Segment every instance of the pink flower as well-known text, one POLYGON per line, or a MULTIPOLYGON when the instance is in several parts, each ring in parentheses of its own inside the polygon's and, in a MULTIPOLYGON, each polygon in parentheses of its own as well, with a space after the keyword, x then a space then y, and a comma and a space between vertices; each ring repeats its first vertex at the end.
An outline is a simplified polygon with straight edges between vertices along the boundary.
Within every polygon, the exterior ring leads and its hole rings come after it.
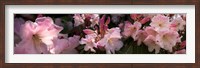
POLYGON ((167 17, 163 15, 156 15, 158 16, 154 16, 151 20, 153 21, 149 24, 153 27, 154 27, 156 31, 159 31, 162 30, 160 31, 164 30, 168 30, 169 28, 170 23, 169 22, 169 17, 167 17))
POLYGON ((92 17, 90 19, 91 23, 91 27, 92 27, 99 23, 99 19, 100 19, 98 14, 93 14, 89 17, 92 17))
POLYGON ((123 42, 119 39, 121 39, 120 30, 117 26, 116 28, 114 28, 108 29, 108 30, 103 38, 99 41, 96 43, 100 46, 104 46, 106 50, 106 53, 111 54, 111 53, 115 53, 115 51, 117 51, 123 46, 123 42))
POLYGON ((176 51, 175 52, 174 54, 186 54, 186 50, 184 49, 176 51))
POLYGON ((144 40, 144 44, 148 46, 148 48, 149 52, 153 52, 151 51, 155 50, 155 53, 159 53, 160 49, 160 46, 157 44, 155 36, 151 35, 150 35, 144 40))
POLYGON ((76 53, 75 46, 76 48, 79 44, 79 38, 81 37, 77 36, 72 36, 74 37, 70 37, 66 39, 62 39, 56 38, 53 40, 54 44, 54 46, 55 47, 51 48, 50 53, 56 54, 63 53, 76 53))
POLYGON ((161 48, 165 48, 164 49, 169 51, 172 52, 172 47, 176 45, 178 39, 180 39, 179 36, 178 32, 174 31, 166 30, 167 31, 163 31, 159 32, 160 33, 156 36, 156 40, 158 44, 159 44, 161 48))
POLYGON ((74 14, 73 19, 74 17, 74 25, 75 27, 80 25, 83 24, 84 24, 84 19, 86 18, 82 15, 78 14, 74 14))
POLYGON ((141 45, 144 40, 145 40, 148 35, 145 31, 141 30, 139 30, 134 40, 137 40, 137 45, 141 45))
MULTIPOLYGON (((84 50, 87 51, 89 50, 93 52, 97 52, 94 50, 94 47, 97 48, 97 46, 95 42, 95 40, 97 36, 97 34, 96 33, 92 33, 92 34, 85 35, 85 38, 81 38, 81 41, 78 43, 83 44, 85 44, 84 50)), ((87 28, 87 30, 88 30, 88 29, 87 28)), ((91 30, 90 29, 90 31, 91 31, 91 30)))
POLYGON ((96 32, 90 29, 84 29, 83 32, 88 35, 88 34, 92 34, 96 32))
POLYGON ((171 27, 175 28, 176 31, 180 30, 184 30, 186 23, 181 17, 178 17, 174 19, 171 24, 171 27))
POLYGON ((137 34, 142 25, 140 24, 142 23, 136 22, 132 25, 130 22, 126 21, 125 23, 124 32, 122 33, 125 37, 129 37, 130 35, 134 40, 135 38, 135 37, 137 34))
POLYGON ((75 24, 74 22, 74 26, 78 26, 85 23, 85 19, 89 19, 89 20, 91 23, 90 27, 91 26, 92 27, 97 24, 98 24, 99 20, 99 15, 97 14, 75 14, 73 18, 74 18, 75 24))
POLYGON ((146 26, 145 31, 148 35, 153 35, 151 36, 157 37, 155 36, 159 33, 156 31, 155 30, 153 27, 147 27, 146 26))
POLYGON ((19 44, 17 44, 15 48, 16 52, 14 53, 47 53, 46 51, 51 49, 53 46, 53 38, 57 37, 58 33, 64 28, 58 26, 54 24, 52 19, 49 17, 39 17, 41 18, 37 18, 35 23, 31 22, 32 21, 27 21, 26 23, 22 25, 20 33, 20 36, 22 40, 19 44), (20 49, 22 50, 19 50, 20 49))

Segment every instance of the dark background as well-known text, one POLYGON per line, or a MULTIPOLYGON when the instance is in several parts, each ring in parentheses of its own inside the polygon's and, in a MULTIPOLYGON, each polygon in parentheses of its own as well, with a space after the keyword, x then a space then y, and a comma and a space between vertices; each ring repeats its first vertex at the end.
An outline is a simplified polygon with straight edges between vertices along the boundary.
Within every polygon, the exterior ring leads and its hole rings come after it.
MULTIPOLYGON (((28 0, 0 0, 0 41, 0 68, 89 68, 106 68, 104 67, 111 68, 146 68, 144 67, 153 68, 199 68, 200 66, 200 41, 199 43, 200 37, 200 14, 200 1, 198 0, 66 0, 68 1, 64 0, 28 0), (17 63, 18 64, 9 63, 5 63, 5 5, 91 5, 91 6, 96 4, 101 5, 195 5, 195 35, 196 37, 194 43, 195 41, 195 55, 195 63, 184 64, 176 63, 177 64, 167 63, 150 64, 142 63, 144 64, 139 63, 135 64, 131 63, 127 64, 112 63, 108 64, 103 63, 99 64, 95 63, 91 64, 86 63, 82 64, 77 63, 75 64, 52 64, 44 63, 46 64, 38 63, 34 64, 30 63, 25 63, 21 64, 17 63)), ((154 61, 158 61, 160 60, 156 60, 154 61)))

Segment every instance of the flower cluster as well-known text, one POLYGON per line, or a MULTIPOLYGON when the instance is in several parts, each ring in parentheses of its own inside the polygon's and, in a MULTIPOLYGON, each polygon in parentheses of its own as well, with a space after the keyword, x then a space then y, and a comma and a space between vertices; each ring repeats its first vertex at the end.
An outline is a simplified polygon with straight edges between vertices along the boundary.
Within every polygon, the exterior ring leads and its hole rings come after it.
POLYGON ((14 15, 19 17, 15 17, 14 26, 14 41, 15 39, 14 52, 16 54, 65 54, 69 53, 73 54, 77 53, 86 54, 116 54, 114 53, 121 54, 125 54, 129 53, 134 54, 134 53, 147 54, 153 53, 168 54, 181 54, 186 53, 186 38, 185 40, 186 33, 186 14, 76 14, 70 15, 70 14, 63 16, 59 17, 55 17, 47 14, 40 14, 36 16, 32 15, 14 15), (27 20, 25 16, 33 16, 31 18, 35 17, 35 21, 32 19, 27 20))

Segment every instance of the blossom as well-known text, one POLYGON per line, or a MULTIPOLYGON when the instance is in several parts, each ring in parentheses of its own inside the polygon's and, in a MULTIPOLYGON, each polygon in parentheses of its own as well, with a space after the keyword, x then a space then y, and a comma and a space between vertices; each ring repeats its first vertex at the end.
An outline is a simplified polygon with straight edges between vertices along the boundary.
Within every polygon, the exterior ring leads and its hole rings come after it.
POLYGON ((99 15, 97 14, 75 14, 73 18, 74 18, 75 24, 74 22, 74 26, 78 26, 85 23, 85 20, 89 20, 91 22, 90 25, 92 27, 96 25, 97 23, 98 25, 99 19, 99 15))
POLYGON ((170 23, 169 22, 169 17, 162 15, 158 15, 154 16, 151 20, 153 21, 150 23, 150 26, 154 27, 156 31, 168 30, 169 28, 170 23))
POLYGON ((121 39, 120 30, 117 26, 116 28, 114 28, 108 29, 108 30, 103 38, 99 41, 96 43, 100 46, 104 46, 106 50, 106 53, 111 54, 111 53, 115 53, 115 51, 117 51, 123 46, 123 42, 119 39, 121 39))
POLYGON ((121 33, 126 37, 127 37, 131 36, 134 40, 135 38, 135 37, 137 34, 142 25, 140 24, 142 23, 136 22, 132 25, 129 21, 126 21, 125 24, 124 28, 124 32, 121 33))
POLYGON ((58 26, 54 24, 52 19, 49 17, 39 17, 41 18, 37 18, 35 23, 31 22, 32 21, 27 21, 26 23, 21 26, 20 36, 22 40, 19 44, 16 44, 15 51, 16 49, 16 53, 48 53, 47 50, 50 50, 53 45, 53 38, 57 37, 58 33, 64 28, 58 26))
POLYGON ((152 36, 154 35, 150 35, 144 40, 144 44, 148 46, 148 49, 151 53, 154 49, 155 51, 155 53, 159 53, 160 49, 160 47, 157 43, 156 41, 156 37, 152 36))
POLYGON ((176 45, 178 39, 180 39, 179 36, 178 32, 169 30, 165 30, 167 31, 163 31, 159 32, 160 33, 156 36, 156 40, 160 47, 165 49, 166 50, 170 51, 171 53, 172 51, 172 47, 176 45))
POLYGON ((73 19, 74 17, 74 23, 75 21, 74 26, 78 26, 85 23, 84 22, 85 17, 82 15, 78 14, 74 14, 73 19))
MULTIPOLYGON (((90 33, 92 34, 85 35, 85 38, 81 38, 81 41, 78 43, 83 44, 85 44, 84 50, 87 51, 89 50, 93 52, 97 52, 94 50, 94 47, 97 48, 97 46, 95 42, 95 40, 97 36, 97 34, 95 33, 90 33)), ((88 29, 86 30, 84 31, 86 32, 88 30, 90 30, 88 29)), ((90 31, 92 31, 91 29, 90 31)))
POLYGON ((139 30, 134 40, 137 40, 137 45, 141 45, 141 44, 146 38, 148 36, 146 32, 142 30, 139 30))
POLYGON ((89 17, 92 17, 90 19, 91 23, 91 27, 92 27, 99 23, 99 19, 100 19, 98 14, 93 14, 89 17))
POLYGON ((175 28, 176 31, 180 30, 184 30, 185 27, 184 27, 186 24, 184 20, 180 17, 175 18, 172 22, 171 25, 172 28, 175 28))
POLYGON ((71 37, 70 37, 66 39, 64 38, 62 39, 56 38, 53 40, 54 44, 54 46, 55 47, 51 48, 50 53, 57 54, 65 52, 66 53, 75 53, 76 52, 75 47, 77 47, 79 44, 79 40, 80 36, 73 35, 75 36, 71 37))
POLYGON ((153 35, 151 36, 157 37, 155 36, 159 33, 156 31, 155 30, 153 27, 147 27, 146 26, 145 31, 148 35, 153 35))

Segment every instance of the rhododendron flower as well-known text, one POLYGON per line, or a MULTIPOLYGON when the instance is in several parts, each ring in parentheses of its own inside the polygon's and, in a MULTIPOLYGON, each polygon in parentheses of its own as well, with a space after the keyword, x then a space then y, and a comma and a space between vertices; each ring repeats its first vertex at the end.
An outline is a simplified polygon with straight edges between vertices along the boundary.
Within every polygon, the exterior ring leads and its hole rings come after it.
POLYGON ((100 19, 98 14, 92 14, 90 19, 91 23, 91 27, 92 27, 99 23, 99 19, 100 19))
POLYGON ((168 30, 170 25, 169 21, 169 17, 162 15, 158 15, 154 16, 151 20, 153 21, 150 23, 151 26, 155 28, 156 31, 159 31, 162 30, 160 31, 164 30, 168 30))
POLYGON ((120 30, 117 26, 116 28, 114 28, 108 29, 108 30, 105 35, 101 40, 97 42, 99 46, 104 46, 106 50, 106 53, 111 54, 111 53, 115 53, 115 51, 117 51, 123 46, 123 42, 119 39, 121 39, 120 30))
POLYGON ((141 43, 145 40, 148 35, 145 31, 141 30, 139 30, 134 40, 137 40, 137 45, 141 45, 141 43))
POLYGON ((73 19, 74 17, 74 26, 78 26, 85 23, 84 22, 85 17, 83 15, 79 14, 74 14, 73 19))
POLYGON ((173 29, 174 27, 176 31, 180 30, 184 30, 185 27, 184 27, 186 24, 184 20, 180 17, 175 18, 172 22, 171 26, 173 29))
POLYGON ((124 32, 122 33, 125 37, 129 37, 130 35, 134 40, 135 38, 135 37, 137 34, 142 25, 140 24, 142 23, 136 22, 132 25, 130 22, 126 21, 125 23, 124 32))
MULTIPOLYGON (((95 40, 97 36, 97 34, 96 33, 92 33, 90 32, 87 36, 86 34, 84 39, 83 37, 80 42, 80 44, 85 44, 84 50, 87 51, 89 50, 93 52, 97 52, 94 50, 94 47, 97 48, 97 43, 96 45, 95 40), (91 33, 91 34, 90 35, 90 33, 91 33)), ((87 32, 87 30, 90 30, 88 29, 84 31, 87 32)), ((91 29, 90 31, 92 31, 91 29)))
POLYGON ((148 46, 148 48, 149 52, 153 52, 151 51, 155 50, 155 53, 159 53, 160 49, 160 47, 157 43, 156 41, 156 37, 152 35, 150 35, 144 40, 144 44, 148 46))
POLYGON ((167 31, 163 31, 159 32, 159 33, 156 38, 158 40, 156 40, 158 44, 159 44, 161 48, 165 48, 164 49, 169 51, 172 52, 172 47, 176 45, 178 38, 179 40, 179 36, 178 32, 174 31, 166 30, 167 31))
POLYGON ((77 36, 72 36, 74 37, 70 37, 66 39, 64 38, 62 39, 56 38, 53 40, 54 44, 54 46, 55 47, 51 48, 50 53, 57 54, 65 52, 66 53, 72 53, 70 52, 75 53, 76 52, 75 47, 77 47, 79 44, 79 38, 81 37, 77 36))
POLYGON ((16 51, 14 52, 19 53, 47 53, 47 50, 50 50, 53 46, 53 38, 57 37, 58 33, 64 28, 58 26, 54 24, 52 19, 49 17, 39 17, 41 18, 37 18, 35 23, 31 22, 32 21, 27 21, 26 23, 22 25, 20 33, 20 36, 22 40, 19 44, 16 45, 15 49, 16 51))
POLYGON ((97 24, 98 24, 99 20, 99 15, 97 14, 75 14, 73 18, 74 18, 75 24, 74 22, 74 26, 78 26, 85 23, 85 19, 89 19, 89 20, 91 23, 90 27, 91 26, 92 27, 97 24))
POLYGON ((155 36, 159 33, 156 31, 155 30, 153 27, 147 27, 146 26, 145 31, 148 35, 153 35, 151 36, 157 37, 155 36))

